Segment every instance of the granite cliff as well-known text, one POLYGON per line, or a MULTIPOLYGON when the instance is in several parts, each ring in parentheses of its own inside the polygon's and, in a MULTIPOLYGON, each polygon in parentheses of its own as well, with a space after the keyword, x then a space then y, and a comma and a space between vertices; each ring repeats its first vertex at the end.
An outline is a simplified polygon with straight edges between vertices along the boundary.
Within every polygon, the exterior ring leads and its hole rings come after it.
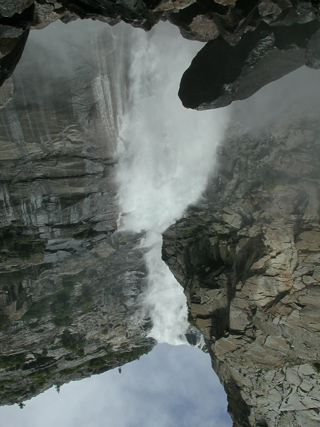
MULTIPOLYGON (((236 119, 219 151, 217 172, 209 184, 206 195, 199 205, 190 208, 184 217, 164 233, 163 258, 184 289, 187 297, 191 323, 196 324, 204 336, 213 367, 220 378, 228 394, 229 410, 236 426, 319 426, 320 390, 319 365, 319 274, 320 270, 319 189, 319 104, 313 108, 311 100, 307 112, 303 112, 302 103, 294 104, 263 130, 236 119)), ((249 116, 253 106, 248 103, 242 106, 249 116)))
POLYGON ((54 384, 58 387, 67 381, 79 379, 122 365, 151 350, 156 342, 147 336, 151 328, 150 319, 145 317, 140 298, 146 286, 145 280, 146 270, 143 250, 136 248, 140 236, 116 232, 119 213, 113 176, 114 172, 117 122, 120 118, 126 94, 126 68, 119 69, 112 62, 120 58, 110 54, 110 33, 102 32, 94 40, 97 50, 78 53, 82 35, 76 33, 73 40, 69 38, 68 58, 62 64, 60 51, 51 60, 36 39, 30 46, 30 52, 20 64, 13 77, 1 88, 0 169, 0 308, 1 312, 0 397, 1 404, 20 403, 49 388, 54 384), (116 78, 124 90, 117 94, 103 90, 105 85, 111 84, 116 78), (106 53, 106 44, 109 52, 109 71, 99 66, 106 53), (114 76, 109 73, 113 69, 117 72, 114 76))

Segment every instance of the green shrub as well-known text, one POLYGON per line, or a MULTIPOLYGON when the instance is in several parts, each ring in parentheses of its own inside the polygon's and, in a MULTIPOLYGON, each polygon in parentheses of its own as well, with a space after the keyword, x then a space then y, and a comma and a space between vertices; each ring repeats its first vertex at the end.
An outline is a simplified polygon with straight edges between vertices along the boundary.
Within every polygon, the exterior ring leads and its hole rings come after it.
POLYGON ((196 320, 192 315, 190 310, 188 310, 188 320, 189 324, 197 328, 198 330, 198 327, 196 321, 196 320))
POLYGON ((0 230, 0 251, 1 259, 5 259, 9 257, 15 256, 23 260, 29 259, 33 254, 38 253, 43 253, 45 246, 45 241, 41 240, 38 235, 30 233, 27 234, 23 228, 15 227, 6 227, 0 230))
POLYGON ((62 326, 71 324, 72 320, 70 316, 71 312, 70 297, 68 293, 64 289, 56 294, 52 303, 50 306, 50 310, 53 316, 53 323, 58 326, 62 326))
POLYGON ((0 356, 0 368, 5 369, 14 368, 14 367, 18 368, 24 365, 26 357, 27 356, 23 353, 18 354, 9 356, 0 356))
POLYGON ((93 288, 89 285, 86 285, 82 286, 82 292, 80 300, 80 304, 84 313, 85 313, 89 312, 92 308, 93 304, 93 288))
POLYGON ((75 285, 75 281, 71 278, 65 278, 64 280, 63 278, 62 286, 65 292, 67 292, 69 295, 73 290, 75 285))
POLYGON ((320 374, 320 364, 319 362, 315 362, 314 364, 313 362, 313 366, 317 373, 320 374))
POLYGON ((82 283, 84 278, 87 276, 87 269, 83 269, 83 270, 76 274, 65 276, 62 281, 62 286, 65 292, 69 293, 70 294, 73 290, 76 284, 78 283, 82 283))
POLYGON ((67 328, 63 333, 61 337, 61 342, 63 347, 69 350, 70 350, 80 356, 84 356, 84 352, 83 348, 85 344, 85 339, 82 338, 76 335, 72 335, 70 331, 67 328))
POLYGON ((107 361, 105 357, 98 357, 100 358, 91 359, 88 363, 88 367, 94 369, 99 369, 105 367, 107 365, 107 361))

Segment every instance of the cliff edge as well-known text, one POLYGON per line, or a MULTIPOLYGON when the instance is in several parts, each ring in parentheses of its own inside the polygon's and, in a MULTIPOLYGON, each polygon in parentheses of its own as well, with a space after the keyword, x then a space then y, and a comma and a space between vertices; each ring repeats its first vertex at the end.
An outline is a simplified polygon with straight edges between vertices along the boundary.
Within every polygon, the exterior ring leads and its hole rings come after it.
POLYGON ((188 301, 190 322, 196 325, 203 334, 213 366, 228 393, 229 409, 236 426, 319 426, 320 357, 319 334, 320 275, 319 180, 320 153, 319 148, 320 129, 316 111, 305 117, 298 108, 293 118, 283 115, 264 133, 254 135, 250 129, 234 122, 228 133, 228 137, 219 149, 217 173, 210 182, 204 199, 196 206, 189 209, 184 217, 164 233, 163 258, 184 289, 188 301))

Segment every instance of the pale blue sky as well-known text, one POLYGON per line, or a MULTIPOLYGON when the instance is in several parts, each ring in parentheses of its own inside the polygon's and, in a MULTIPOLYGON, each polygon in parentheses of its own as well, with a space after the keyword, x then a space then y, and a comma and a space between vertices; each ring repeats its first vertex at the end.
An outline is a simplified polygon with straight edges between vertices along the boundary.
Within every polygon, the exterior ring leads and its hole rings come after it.
POLYGON ((232 426, 231 419, 226 410, 227 402, 224 390, 211 367, 210 357, 197 348, 185 346, 171 346, 161 343, 151 353, 123 367, 121 375, 117 369, 90 378, 62 385, 59 395, 54 387, 31 400, 26 402, 26 406, 21 410, 17 405, 0 408, 0 425, 4 427, 80 427, 84 426, 103 427, 226 427, 232 426))

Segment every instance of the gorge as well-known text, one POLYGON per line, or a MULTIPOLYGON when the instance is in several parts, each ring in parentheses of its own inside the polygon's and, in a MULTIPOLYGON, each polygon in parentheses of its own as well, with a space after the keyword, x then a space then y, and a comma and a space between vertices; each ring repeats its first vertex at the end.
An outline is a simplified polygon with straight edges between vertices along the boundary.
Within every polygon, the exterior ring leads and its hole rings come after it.
MULTIPOLYGON (((227 392, 230 412, 235 426, 315 426, 319 424, 318 284, 319 280, 319 79, 317 71, 304 68, 265 88, 247 100, 233 104, 225 110, 178 113, 180 106, 177 94, 180 77, 202 44, 186 40, 187 50, 170 26, 157 25, 152 33, 101 30, 91 41, 92 49, 81 48, 88 42, 86 32, 75 26, 71 32, 59 28, 59 40, 40 35, 26 44, 21 63, 1 90, 1 214, 1 404, 21 403, 50 387, 118 367, 150 351, 157 342, 190 343, 203 346, 198 331, 202 333, 215 370, 227 392), (151 257, 150 246, 159 254, 163 234, 162 257, 178 281, 166 277, 168 270, 151 270, 161 262, 151 257), (162 279, 173 281, 174 292, 165 287, 162 295, 157 293, 162 279), (150 276, 161 278, 153 290, 150 286, 150 276), (188 304, 188 312, 178 291, 184 289, 188 304), (173 62, 179 79, 171 80, 173 62), (68 51, 61 47, 67 39, 68 51), (49 57, 44 53, 52 45, 49 57)), ((204 109, 221 106, 253 94, 263 85, 304 64, 318 69, 318 35, 317 6, 309 2, 253 1, 249 9, 239 2, 216 2, 213 11, 202 14, 205 3, 174 5, 170 2, 149 6, 156 10, 149 14, 140 10, 132 19, 121 6, 114 7, 113 24, 120 18, 147 29, 161 18, 177 24, 184 36, 202 41, 213 40, 200 51, 181 80, 180 99, 201 93, 199 73, 210 76, 204 87, 205 94, 219 69, 212 69, 211 49, 219 49, 222 59, 235 49, 244 42, 232 65, 231 80, 220 82, 214 100, 202 98, 190 107, 204 109), (211 23, 219 18, 219 34, 211 23), (270 66, 275 74, 266 73, 270 66)), ((101 8, 90 12, 88 4, 29 2, 28 13, 2 11, 4 25, 26 31, 14 34, 14 67, 29 28, 45 25, 38 16, 69 21, 73 16, 101 18, 101 8)))
MULTIPOLYGON (((146 291, 151 290, 146 280, 147 265, 144 258, 147 248, 139 247, 143 232, 125 223, 136 216, 127 214, 120 219, 116 184, 119 164, 116 141, 118 124, 123 122, 125 114, 122 108, 127 101, 126 75, 128 59, 131 55, 128 43, 139 52, 145 34, 141 33, 139 44, 129 41, 126 27, 117 29, 117 37, 112 36, 114 32, 100 24, 99 31, 91 23, 75 23, 68 26, 58 25, 58 31, 52 26, 43 33, 32 34, 24 56, 13 77, 16 90, 12 100, 2 109, 3 128, 3 187, 4 225, 8 235, 4 239, 2 272, 3 288, 3 326, 1 340, 7 351, 2 353, 3 373, 2 404, 27 403, 24 414, 33 409, 27 400, 53 386, 65 393, 65 383, 118 367, 150 351, 155 346, 155 329, 157 340, 180 344, 189 341, 196 345, 200 334, 186 322, 187 312, 181 286, 176 283, 172 290, 164 280, 166 297, 173 306, 172 313, 164 304, 158 287, 145 298, 146 291), (31 254, 18 251, 34 241, 38 251, 30 250, 31 254), (54 38, 61 48, 50 50, 48 44, 54 38), (37 81, 36 94, 33 86, 28 84, 33 77, 37 81), (163 304, 153 309, 155 291, 157 303, 163 304), (154 312, 159 320, 159 328, 153 318, 154 312), (23 369, 18 369, 20 357, 23 364, 23 369), (18 232, 10 223, 19 224, 18 232), (89 49, 93 44, 101 48, 89 49), (5 142, 10 134, 10 145, 5 142), (120 66, 123 76, 117 71, 120 66), (43 54, 35 57, 34 52, 43 54), (43 57, 47 58, 44 68, 43 57), (114 42, 119 49, 113 49, 114 42), (106 53, 109 59, 104 63, 106 53), (91 44, 86 38, 92 37, 91 44)), ((149 228, 152 211, 147 213, 149 228)), ((157 253, 160 248, 158 240, 155 247, 157 253)), ((194 133, 198 127, 193 119, 194 133)), ((130 157, 142 157, 138 152, 130 157)), ((149 37, 143 42, 148 46, 149 37)))

